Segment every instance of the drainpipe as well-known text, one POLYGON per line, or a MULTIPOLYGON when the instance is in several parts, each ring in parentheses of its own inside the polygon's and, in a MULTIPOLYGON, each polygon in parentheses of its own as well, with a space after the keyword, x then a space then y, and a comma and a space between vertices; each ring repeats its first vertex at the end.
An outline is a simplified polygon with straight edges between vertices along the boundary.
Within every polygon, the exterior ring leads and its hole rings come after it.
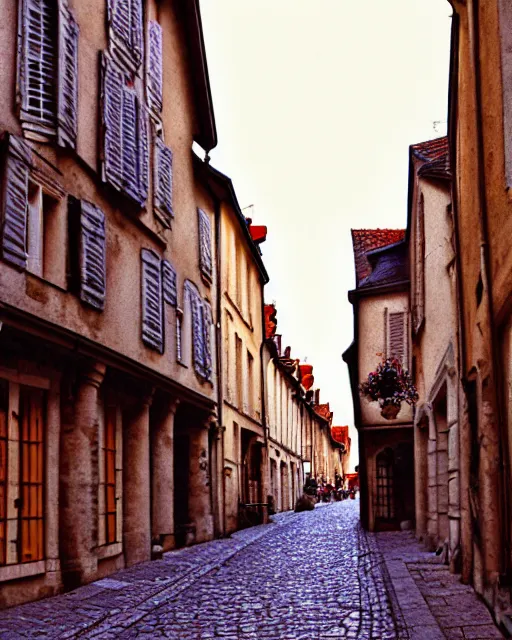
MULTIPOLYGON (((263 357, 266 338, 266 332, 264 306, 264 287, 261 285, 261 312, 262 334, 262 341, 260 347, 260 373, 261 383, 260 387, 261 391, 261 419, 264 436, 264 445, 265 451, 264 455, 265 463, 264 468, 265 478, 262 477, 262 502, 267 503, 270 490, 268 485, 269 467, 270 463, 269 452, 268 433, 266 423, 266 373, 264 365, 263 357)), ((268 506, 266 507, 266 516, 263 510, 264 516, 263 521, 268 522, 268 506)))
MULTIPOLYGON (((452 175, 452 204, 455 246, 456 273, 458 333, 458 346, 457 363, 460 383, 464 386, 466 378, 467 357, 466 352, 466 331, 464 311, 464 292, 462 284, 462 273, 459 218, 459 192, 457 178, 457 120, 459 57, 459 40, 460 18, 453 5, 451 44, 452 55, 450 64, 448 135, 450 150, 450 160, 452 175)), ((472 528, 469 495, 469 485, 471 446, 468 422, 460 419, 462 415, 462 389, 458 390, 459 405, 458 409, 459 425, 460 492, 461 522, 462 582, 466 584, 470 583, 472 577, 473 555, 472 528)))
POLYGON ((217 458, 216 478, 217 486, 221 489, 222 509, 219 509, 219 492, 217 489, 217 503, 215 507, 215 523, 218 528, 218 534, 224 537, 226 530, 226 508, 225 504, 226 490, 226 482, 224 472, 225 450, 225 431, 223 423, 223 361, 222 338, 222 262, 221 221, 221 201, 208 185, 204 185, 210 195, 214 204, 215 225, 216 285, 216 321, 215 331, 217 391, 217 406, 218 428, 220 443, 220 452, 216 451, 218 459, 220 453, 220 465, 217 458), (220 466, 221 487, 218 479, 219 468, 220 466))
POLYGON ((492 584, 496 582, 498 572, 503 571, 505 556, 508 556, 509 541, 506 532, 508 510, 505 498, 505 489, 507 465, 504 459, 505 447, 500 447, 500 438, 506 443, 506 438, 500 418, 496 387, 499 358, 497 353, 494 326, 494 317, 488 235, 484 145, 482 126, 482 92, 480 68, 476 61, 480 61, 479 31, 479 0, 468 3, 468 16, 470 44, 470 62, 475 79, 474 88, 475 92, 477 147, 478 190, 480 209, 479 224, 481 272, 483 288, 483 296, 486 300, 488 333, 490 338, 491 366, 490 385, 481 392, 486 395, 485 405, 490 404, 490 412, 481 404, 479 415, 479 423, 491 430, 490 438, 488 432, 480 461, 488 464, 479 471, 480 501, 486 511, 481 523, 482 532, 485 578, 486 584, 492 584), (488 418, 485 425, 482 420, 487 414, 488 418))

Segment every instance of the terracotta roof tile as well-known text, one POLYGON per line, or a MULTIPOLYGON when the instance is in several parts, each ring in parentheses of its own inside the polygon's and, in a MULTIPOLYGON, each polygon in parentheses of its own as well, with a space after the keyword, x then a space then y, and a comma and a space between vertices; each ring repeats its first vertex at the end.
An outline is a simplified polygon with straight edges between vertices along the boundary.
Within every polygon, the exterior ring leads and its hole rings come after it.
POLYGON ((405 235, 405 229, 351 229, 352 237, 356 275, 356 283, 358 287, 363 279, 369 276, 372 270, 366 255, 369 251, 393 244, 404 239, 405 235))
POLYGON ((339 443, 344 444, 347 449, 350 447, 349 428, 348 426, 331 426, 331 432, 334 440, 339 443))
POLYGON ((426 177, 446 179, 451 177, 451 168, 450 164, 448 139, 447 136, 440 138, 412 145, 411 150, 415 157, 424 161, 417 174, 421 177, 426 177))
POLYGON ((334 414, 330 411, 330 407, 329 403, 324 403, 326 404, 319 404, 314 407, 315 412, 322 417, 328 421, 331 422, 333 415, 334 414))

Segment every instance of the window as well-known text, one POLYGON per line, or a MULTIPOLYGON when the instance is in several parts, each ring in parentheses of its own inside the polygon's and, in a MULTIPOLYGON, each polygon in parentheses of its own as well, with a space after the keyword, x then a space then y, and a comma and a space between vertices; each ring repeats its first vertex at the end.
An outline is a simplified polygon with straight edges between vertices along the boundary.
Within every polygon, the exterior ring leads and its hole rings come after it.
POLYGON ((121 480, 122 468, 122 430, 118 409, 113 398, 106 394, 106 398, 101 398, 98 414, 100 418, 99 423, 98 496, 98 545, 101 546, 113 544, 121 541, 122 521, 122 484, 121 480))
POLYGON ((212 333, 213 323, 213 317, 210 303, 206 300, 201 298, 200 294, 196 286, 191 281, 185 281, 185 298, 188 303, 192 344, 192 349, 194 368, 199 377, 204 380, 211 381, 213 372, 212 347, 213 337, 212 333))
MULTIPOLYGON (((235 288, 236 303, 240 311, 242 308, 243 301, 242 286, 242 274, 243 266, 242 262, 243 258, 243 253, 237 249, 235 254, 236 258, 236 284, 235 282, 236 290, 235 288)), ((236 243, 236 237, 235 240, 236 243)))
POLYGON ((416 334, 421 327, 424 319, 425 291, 424 293, 425 263, 425 240, 424 217, 424 197, 421 193, 418 205, 415 229, 415 263, 413 313, 414 330, 416 334))
POLYGON ((393 452, 389 449, 378 454, 376 462, 377 464, 377 494, 376 517, 384 519, 392 519, 394 515, 393 475, 393 452))
POLYGON ((252 416, 255 410, 254 391, 254 359, 251 353, 247 350, 247 400, 247 412, 252 416))
MULTIPOLYGON (((139 207, 145 207, 149 186, 149 146, 147 117, 143 103, 135 91, 133 77, 106 55, 102 57, 102 82, 103 92, 102 96, 103 140, 103 180, 132 199, 139 207)), ((126 0, 118 0, 119 5, 126 4, 126 0)))
POLYGON ((199 234, 199 259, 201 275, 209 283, 211 283, 213 270, 212 259, 212 252, 211 245, 212 241, 211 234, 211 222, 209 216, 202 210, 198 208, 199 234))
POLYGON ((44 559, 44 447, 46 396, 44 390, 1 380, 0 387, 0 565, 6 565, 33 562, 44 559))
POLYGON ((174 216, 172 202, 173 176, 172 169, 172 162, 173 160, 172 151, 165 145, 160 137, 156 137, 154 147, 154 202, 155 212, 164 225, 169 228, 171 227, 171 221, 174 216))
POLYGON ((162 304, 162 289, 161 266, 161 259, 154 251, 147 249, 141 249, 142 271, 142 339, 146 346, 154 349, 160 353, 164 352, 164 342, 162 304))
POLYGON ((0 565, 6 564, 7 526, 7 488, 8 482, 7 467, 8 459, 7 455, 8 443, 8 384, 5 380, 0 380, 0 565))
POLYGON ((77 83, 78 75, 78 42, 79 30, 65 0, 20 0, 21 30, 19 37, 18 81, 20 116, 25 136, 40 141, 47 141, 57 139, 58 145, 76 148, 78 101, 77 83))
POLYGON ((252 315, 251 310, 252 312, 251 306, 252 302, 251 297, 252 280, 251 265, 249 260, 247 260, 246 267, 246 276, 247 298, 247 319, 250 325, 252 322, 252 315))
POLYGON ((108 10, 108 19, 110 30, 110 47, 111 51, 123 64, 132 69, 136 69, 140 64, 142 60, 143 50, 143 13, 142 0, 108 0, 107 6, 108 10))
POLYGON ((407 317, 405 312, 392 312, 388 313, 386 309, 385 317, 386 327, 386 349, 387 357, 398 359, 404 367, 408 367, 407 350, 407 332, 406 321, 407 317))
POLYGON ((182 327, 183 311, 177 307, 176 312, 176 357, 177 361, 182 362, 182 327))
POLYGON ((243 380, 242 345, 242 341, 238 334, 235 334, 235 342, 236 384, 236 402, 239 409, 242 409, 243 403, 243 380))
POLYGON ((146 78, 147 100, 149 107, 156 116, 162 111, 163 95, 163 68, 162 59, 163 55, 162 46, 162 29, 158 22, 154 21, 150 21, 148 25, 148 48, 146 78))

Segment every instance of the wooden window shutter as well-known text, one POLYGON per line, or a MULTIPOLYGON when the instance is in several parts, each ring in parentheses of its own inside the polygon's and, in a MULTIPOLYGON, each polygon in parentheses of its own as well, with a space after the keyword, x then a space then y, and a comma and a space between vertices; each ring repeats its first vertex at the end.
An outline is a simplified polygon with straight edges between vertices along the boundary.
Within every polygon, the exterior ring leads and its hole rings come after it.
POLYGON ((138 164, 139 154, 137 133, 138 129, 137 97, 134 91, 124 88, 122 96, 122 129, 123 133, 122 142, 123 174, 123 181, 124 191, 135 200, 139 200, 139 185, 138 164))
POLYGON ((177 275, 174 267, 166 260, 162 260, 162 285, 164 302, 174 307, 177 307, 177 275))
POLYGON ((138 159, 138 172, 139 180, 138 201, 141 206, 145 206, 147 200, 149 188, 149 131, 147 114, 143 101, 137 100, 138 118, 138 144, 139 148, 138 159))
POLYGON ((172 152, 159 137, 156 136, 154 150, 154 206, 162 216, 164 223, 170 228, 173 214, 172 203, 172 188, 173 184, 172 167, 172 163, 173 157, 172 152))
POLYGON ((82 301, 98 310, 104 310, 106 291, 106 243, 105 220, 104 212, 95 205, 86 201, 81 201, 80 206, 80 246, 79 250, 80 258, 80 297, 82 301))
POLYGON ((31 155, 30 149, 22 140, 11 135, 9 139, 7 155, 5 164, 3 214, 1 233, 2 255, 4 260, 21 269, 25 269, 27 265, 27 229, 28 207, 28 182, 30 169, 31 155))
POLYGON ((388 357, 397 358, 405 367, 407 366, 406 357, 406 335, 405 324, 406 314, 403 312, 391 312, 388 316, 388 357))
POLYGON ((210 381, 212 377, 212 350, 211 329, 213 321, 212 309, 210 303, 204 299, 202 306, 204 343, 204 360, 205 378, 210 381))
POLYGON ((112 43, 114 51, 119 54, 122 60, 132 66, 138 67, 142 59, 143 23, 143 15, 142 0, 108 0, 108 16, 111 32, 116 42, 112 43))
POLYGON ((202 210, 198 208, 199 232, 199 243, 200 265, 201 273, 210 283, 212 279, 212 261, 211 238, 211 224, 209 216, 202 210))
POLYGON ((103 125, 104 131, 103 160, 103 179, 119 190, 123 190, 123 92, 125 81, 124 75, 107 56, 103 56, 102 62, 103 80, 103 125))
POLYGON ((77 23, 65 3, 60 3, 59 14, 59 35, 58 82, 58 143, 62 146, 76 147, 78 108, 78 43, 79 31, 77 23))
POLYGON ((148 35, 149 47, 147 59, 147 72, 146 76, 148 105, 153 112, 158 114, 162 111, 163 95, 163 64, 162 29, 159 23, 155 21, 150 21, 148 27, 148 35))
POLYGON ((46 137, 55 135, 56 125, 56 107, 57 97, 56 92, 57 42, 57 15, 56 2, 52 0, 21 0, 21 26, 19 38, 18 89, 20 93, 21 118, 25 132, 31 132, 33 138, 40 134, 46 137))
POLYGON ((190 283, 187 283, 187 287, 190 298, 190 309, 191 307, 193 357, 195 372, 201 377, 205 379, 206 375, 204 357, 204 336, 203 321, 202 300, 196 287, 190 283))
POLYGON ((163 330, 162 292, 161 273, 161 259, 154 251, 147 249, 142 249, 141 253, 142 265, 142 339, 145 344, 163 354, 164 347, 163 330))

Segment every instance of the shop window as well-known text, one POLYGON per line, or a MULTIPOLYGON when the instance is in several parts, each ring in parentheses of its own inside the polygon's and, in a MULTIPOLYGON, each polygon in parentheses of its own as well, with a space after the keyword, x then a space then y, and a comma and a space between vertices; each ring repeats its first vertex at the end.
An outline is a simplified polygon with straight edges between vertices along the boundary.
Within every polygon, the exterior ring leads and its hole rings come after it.
POLYGON ((98 414, 100 418, 99 425, 99 451, 98 513, 99 517, 98 536, 98 546, 111 545, 121 541, 121 522, 122 516, 121 512, 122 506, 121 494, 122 486, 121 478, 122 470, 122 438, 121 425, 118 413, 118 409, 111 398, 101 401, 98 414))
POLYGON ((0 380, 0 565, 4 565, 6 561, 7 525, 7 486, 8 480, 7 469, 8 457, 7 459, 8 436, 8 383, 4 380, 0 380))
POLYGON ((21 426, 20 443, 20 469, 21 501, 20 508, 21 512, 20 521, 21 528, 20 543, 20 562, 30 562, 44 559, 44 514, 43 501, 44 467, 44 394, 43 390, 21 387, 20 392, 20 422, 21 426))
POLYGON ((46 394, 44 390, 1 380, 0 385, 0 565, 9 565, 34 562, 44 559, 44 528, 45 426, 46 394))

